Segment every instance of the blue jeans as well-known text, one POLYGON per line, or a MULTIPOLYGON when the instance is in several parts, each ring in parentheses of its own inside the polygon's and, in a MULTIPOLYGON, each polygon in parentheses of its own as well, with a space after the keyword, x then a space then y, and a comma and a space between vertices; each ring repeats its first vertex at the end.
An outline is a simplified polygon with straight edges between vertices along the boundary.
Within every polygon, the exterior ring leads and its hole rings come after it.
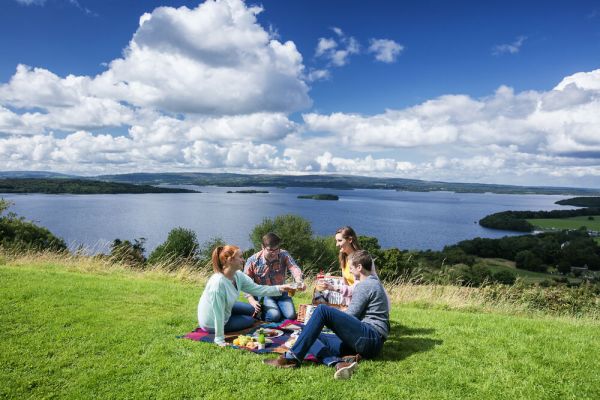
POLYGON ((252 316, 255 310, 250 304, 241 302, 235 302, 229 319, 224 326, 224 332, 233 332, 248 328, 252 326, 256 320, 252 316))
POLYGON ((286 293, 284 293, 280 296, 274 297, 263 297, 262 319, 268 322, 278 322, 284 319, 296 319, 296 314, 292 298, 286 293))
POLYGON ((286 353, 286 357, 302 361, 308 353, 312 354, 324 364, 330 365, 340 362, 340 356, 359 353, 363 358, 372 358, 378 355, 382 349, 384 340, 380 333, 367 323, 362 322, 358 319, 337 309, 321 304, 315 310, 292 348, 286 353), (325 325, 331 329, 336 335, 320 333, 325 325))

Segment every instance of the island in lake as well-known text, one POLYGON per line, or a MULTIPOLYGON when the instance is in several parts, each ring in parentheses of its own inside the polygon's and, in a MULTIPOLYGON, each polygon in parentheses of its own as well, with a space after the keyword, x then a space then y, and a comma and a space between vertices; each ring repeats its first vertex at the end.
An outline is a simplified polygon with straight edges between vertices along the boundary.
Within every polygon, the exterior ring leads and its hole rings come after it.
POLYGON ((327 200, 334 201, 339 200, 339 196, 331 194, 314 194, 312 195, 298 195, 297 198, 302 199, 325 200, 327 200))
POLYGON ((148 185, 142 185, 81 179, 45 178, 18 178, 14 179, 0 179, 0 193, 22 194, 31 193, 54 194, 134 194, 157 193, 201 193, 197 191, 187 189, 159 187, 148 185))
POLYGON ((556 201, 555 204, 563 205, 567 205, 579 207, 600 207, 600 197, 575 197, 573 198, 556 201))
POLYGON ((246 194, 269 193, 269 191, 263 190, 240 190, 236 191, 228 191, 225 193, 237 193, 246 194))

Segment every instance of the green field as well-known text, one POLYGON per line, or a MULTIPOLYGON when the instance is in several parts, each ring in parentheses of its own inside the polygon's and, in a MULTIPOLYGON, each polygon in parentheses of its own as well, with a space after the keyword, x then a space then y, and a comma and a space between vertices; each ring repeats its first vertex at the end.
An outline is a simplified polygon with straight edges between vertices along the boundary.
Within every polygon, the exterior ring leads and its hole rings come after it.
POLYGON ((521 269, 516 269, 514 261, 496 258, 479 258, 478 261, 484 266, 488 268, 493 272, 508 270, 514 273, 518 276, 522 278, 526 282, 532 283, 536 283, 547 279, 551 280, 555 275, 544 273, 530 271, 521 269))
POLYGON ((60 265, 0 265, 0 339, 0 398, 21 399, 65 398, 142 399, 458 399, 600 399, 597 356, 600 352, 599 321, 544 317, 533 318, 486 313, 417 308, 395 304, 392 313, 392 331, 381 358, 362 362, 350 382, 332 380, 333 369, 323 366, 307 366, 297 370, 276 370, 262 364, 264 356, 176 338, 195 328, 197 302, 202 289, 200 284, 169 277, 123 271, 105 272, 79 272, 60 265))
POLYGON ((595 219, 590 221, 587 216, 582 216, 569 218, 545 219, 527 219, 527 221, 536 227, 543 230, 577 229, 583 226, 587 227, 588 230, 600 231, 600 214, 592 217, 595 219))

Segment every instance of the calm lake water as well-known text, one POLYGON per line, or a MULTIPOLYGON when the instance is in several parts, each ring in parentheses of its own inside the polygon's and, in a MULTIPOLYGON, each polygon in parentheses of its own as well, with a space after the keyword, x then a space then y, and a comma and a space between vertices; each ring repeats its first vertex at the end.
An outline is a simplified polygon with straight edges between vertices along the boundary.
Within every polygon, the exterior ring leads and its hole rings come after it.
POLYGON ((131 239, 145 237, 148 252, 164 241, 169 231, 179 226, 194 230, 200 243, 219 235, 227 242, 246 248, 250 247, 249 232, 265 218, 289 213, 299 215, 311 221, 314 232, 319 235, 332 235, 340 226, 351 225, 361 235, 376 236, 383 247, 397 247, 401 249, 427 249, 440 250, 446 245, 477 237, 498 238, 512 233, 487 229, 478 225, 477 221, 488 214, 505 210, 549 210, 569 207, 558 206, 553 203, 568 196, 483 194, 470 194, 446 192, 400 192, 384 190, 338 190, 311 188, 234 188, 177 186, 197 189, 204 193, 194 194, 133 194, 111 195, 0 195, 16 204, 10 210, 47 228, 62 238, 73 248, 81 244, 94 252, 107 251, 109 243, 116 238, 131 239), (297 199, 298 194, 334 193, 340 196, 340 201, 321 201, 297 199), (226 190, 239 190, 243 189, 269 190, 269 194, 227 194, 226 190))

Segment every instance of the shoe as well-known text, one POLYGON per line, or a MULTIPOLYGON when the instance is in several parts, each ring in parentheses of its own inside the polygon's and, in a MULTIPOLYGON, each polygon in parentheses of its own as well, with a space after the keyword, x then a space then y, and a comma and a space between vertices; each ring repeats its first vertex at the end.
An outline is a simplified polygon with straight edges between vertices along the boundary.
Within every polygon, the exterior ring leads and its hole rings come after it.
POLYGON ((351 363, 354 362, 359 362, 362 358, 359 353, 355 355, 345 356, 341 358, 341 362, 351 363))
POLYGON ((293 360, 285 358, 286 357, 282 355, 275 359, 267 359, 263 361, 266 364, 274 367, 281 368, 297 368, 301 365, 300 364, 297 360, 293 360))
POLYGON ((352 375, 358 364, 356 361, 354 362, 340 362, 336 364, 336 371, 334 375, 334 379, 350 379, 352 375))

